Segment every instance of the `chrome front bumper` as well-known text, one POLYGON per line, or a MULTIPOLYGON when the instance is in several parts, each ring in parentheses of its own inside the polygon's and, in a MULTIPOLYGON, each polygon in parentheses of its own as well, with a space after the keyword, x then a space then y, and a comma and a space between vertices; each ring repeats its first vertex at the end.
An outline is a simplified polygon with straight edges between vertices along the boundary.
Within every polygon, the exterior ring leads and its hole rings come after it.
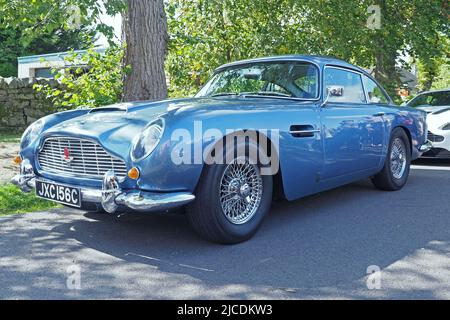
MULTIPOLYGON (((122 191, 119 185, 118 180, 112 171, 108 171, 104 177, 102 189, 95 189, 80 187, 82 202, 101 204, 104 210, 110 213, 115 213, 120 205, 136 211, 145 212, 165 211, 183 206, 193 201, 196 197, 190 193, 185 192, 165 193, 161 193, 147 192, 138 190, 122 191)), ((21 172, 10 181, 24 192, 31 192, 35 187, 36 183, 36 179, 32 165, 25 159, 21 165, 21 172)), ((52 183, 58 183, 56 182, 39 178, 40 181, 52 183)))

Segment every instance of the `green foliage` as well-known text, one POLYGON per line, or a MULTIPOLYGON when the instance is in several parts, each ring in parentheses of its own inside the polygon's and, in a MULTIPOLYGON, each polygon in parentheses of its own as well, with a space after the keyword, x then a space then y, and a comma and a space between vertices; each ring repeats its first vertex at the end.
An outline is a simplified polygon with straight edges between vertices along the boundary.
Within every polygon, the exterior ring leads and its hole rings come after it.
POLYGON ((287 1, 269 0, 264 1, 248 0, 235 1, 231 0, 210 0, 206 1, 196 0, 186 0, 178 1, 170 0, 166 8, 168 20, 170 40, 169 45, 169 53, 166 64, 166 68, 171 82, 170 95, 175 96, 192 95, 209 78, 213 69, 222 64, 232 61, 260 56, 288 53, 293 39, 284 37, 283 30, 278 24, 282 19, 285 13, 290 11, 287 1))
POLYGON ((57 107, 61 107, 61 109, 70 109, 82 106, 96 107, 106 105, 113 104, 119 101, 122 95, 123 85, 122 79, 124 74, 128 69, 121 66, 123 55, 123 48, 115 46, 111 46, 103 55, 92 48, 82 55, 75 53, 64 59, 68 67, 61 69, 54 69, 55 79, 61 84, 56 87, 49 84, 37 84, 33 87, 39 92, 44 93, 47 98, 57 107), (81 64, 86 64, 87 66, 80 67, 81 64))
POLYGON ((21 136, 17 134, 5 133, 0 132, 0 143, 3 143, 8 142, 6 143, 13 142, 19 142, 21 137, 21 136))
POLYGON ((31 55, 65 51, 83 49, 90 47, 95 40, 95 31, 88 27, 82 25, 77 31, 69 30, 64 30, 60 29, 50 33, 41 33, 31 41, 22 42, 21 40, 26 36, 20 29, 8 28, 0 28, 0 76, 4 77, 17 76, 17 57, 31 55))
MULTIPOLYGON (((402 85, 398 70, 398 66, 409 67, 411 62, 420 61, 431 78, 436 76, 442 62, 437 57, 448 56, 448 47, 443 40, 449 37, 448 10, 448 0, 354 0, 350 1, 334 0, 166 0, 170 40, 166 68, 170 83, 170 96, 190 96, 200 88, 210 76, 214 68, 224 63, 236 60, 261 56, 304 53, 334 56, 374 70, 375 77, 384 85, 391 95, 395 97, 395 89, 402 85), (381 29, 370 29, 367 23, 372 13, 369 9, 373 4, 381 8, 381 29)), ((126 0, 0 0, 0 27, 11 27, 24 33, 21 42, 32 42, 40 33, 48 34, 57 30, 72 30, 73 6, 77 7, 81 16, 81 24, 94 27, 112 39, 112 29, 98 21, 101 13, 117 14, 126 10, 126 0)), ((425 86, 431 86, 431 81, 425 80, 425 86)), ((3 68, 11 68, 5 64, 3 68)))
POLYGON ((113 36, 113 29, 100 21, 99 17, 103 12, 112 15, 122 12, 125 8, 125 0, 107 0, 103 1, 91 0, 0 0, 0 27, 12 28, 22 30, 23 34, 21 41, 24 45, 44 34, 50 34, 58 30, 71 30, 76 31, 78 22, 83 26, 93 26, 95 30, 104 34, 111 40, 113 36))
POLYGON ((376 78, 394 95, 401 82, 396 65, 408 66, 408 62, 401 58, 409 55, 415 59, 430 59, 441 55, 444 50, 442 38, 448 37, 448 8, 446 0, 431 1, 419 0, 364 0, 360 1, 322 0, 169 0, 167 7, 170 37, 169 54, 166 65, 171 81, 170 95, 174 96, 189 95, 197 91, 218 65, 235 60, 270 55, 303 53, 335 56, 366 68, 374 68, 376 78), (372 5, 378 5, 381 10, 381 29, 369 29, 367 23, 372 13, 368 9, 372 5))
POLYGON ((0 216, 14 214, 46 210, 57 207, 55 203, 37 198, 33 193, 26 194, 22 192, 15 186, 10 184, 6 185, 0 186, 0 216))
POLYGON ((431 89, 435 90, 444 89, 449 89, 450 87, 450 62, 441 65, 438 70, 438 73, 432 85, 431 89))
MULTIPOLYGON (((92 35, 98 32, 103 33, 110 41, 111 47, 103 57, 91 49, 83 58, 75 55, 67 59, 67 64, 73 64, 80 59, 89 64, 89 71, 85 73, 83 69, 70 67, 63 70, 55 70, 57 79, 62 84, 58 89, 47 86, 37 85, 36 90, 45 94, 56 106, 64 109, 76 107, 80 105, 97 106, 114 103, 120 99, 122 88, 122 75, 128 68, 121 69, 123 50, 114 46, 113 28, 105 24, 99 19, 101 14, 114 15, 121 12, 126 8, 125 0, 108 0, 102 1, 92 0, 0 0, 0 30, 20 30, 20 36, 15 35, 11 43, 20 47, 27 48, 27 54, 34 54, 65 51, 69 49, 83 49, 91 46, 94 41, 86 41, 88 36, 92 40, 92 35)), ((7 58, 2 59, 1 47, 4 43, 0 40, 0 70, 6 75, 11 75, 15 64, 11 59, 16 59, 18 55, 26 55, 15 47, 7 58)))
POLYGON ((450 66, 450 58, 449 54, 450 48, 450 40, 447 38, 442 38, 442 42, 444 50, 442 51, 442 55, 435 57, 425 57, 418 60, 417 63, 419 77, 418 82, 419 82, 418 87, 419 91, 424 91, 432 89, 445 89, 450 87, 450 76, 449 72, 450 66))

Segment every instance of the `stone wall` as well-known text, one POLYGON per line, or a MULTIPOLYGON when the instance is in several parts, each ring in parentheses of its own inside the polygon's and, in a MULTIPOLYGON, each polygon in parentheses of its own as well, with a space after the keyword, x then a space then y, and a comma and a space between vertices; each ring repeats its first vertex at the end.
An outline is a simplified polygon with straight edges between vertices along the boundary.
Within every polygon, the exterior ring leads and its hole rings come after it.
POLYGON ((0 78, 0 132, 21 133, 29 124, 44 116, 56 112, 56 108, 40 94, 33 89, 33 85, 37 82, 41 83, 45 82, 49 82, 52 86, 56 85, 54 80, 37 79, 0 78))

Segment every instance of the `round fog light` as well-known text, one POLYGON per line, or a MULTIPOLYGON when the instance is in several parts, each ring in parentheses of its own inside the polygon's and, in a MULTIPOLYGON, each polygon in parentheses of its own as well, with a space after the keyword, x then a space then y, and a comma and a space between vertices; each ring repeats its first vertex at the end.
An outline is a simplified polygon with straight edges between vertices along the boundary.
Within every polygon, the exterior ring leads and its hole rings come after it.
POLYGON ((128 177, 131 179, 136 180, 139 178, 140 174, 139 170, 135 167, 134 167, 130 169, 128 173, 128 177))

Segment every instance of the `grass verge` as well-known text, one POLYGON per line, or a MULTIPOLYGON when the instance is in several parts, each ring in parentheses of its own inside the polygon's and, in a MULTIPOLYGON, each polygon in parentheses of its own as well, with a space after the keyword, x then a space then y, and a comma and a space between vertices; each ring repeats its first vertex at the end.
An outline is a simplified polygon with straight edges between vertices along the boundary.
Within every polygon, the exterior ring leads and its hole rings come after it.
POLYGON ((1 133, 0 134, 0 143, 7 143, 12 142, 10 143, 16 142, 20 142, 21 135, 19 134, 1 133))
POLYGON ((40 211, 58 207, 56 203, 37 198, 33 193, 24 193, 20 191, 17 187, 11 184, 4 185, 0 185, 0 216, 5 216, 7 215, 24 213, 36 211, 40 211))

